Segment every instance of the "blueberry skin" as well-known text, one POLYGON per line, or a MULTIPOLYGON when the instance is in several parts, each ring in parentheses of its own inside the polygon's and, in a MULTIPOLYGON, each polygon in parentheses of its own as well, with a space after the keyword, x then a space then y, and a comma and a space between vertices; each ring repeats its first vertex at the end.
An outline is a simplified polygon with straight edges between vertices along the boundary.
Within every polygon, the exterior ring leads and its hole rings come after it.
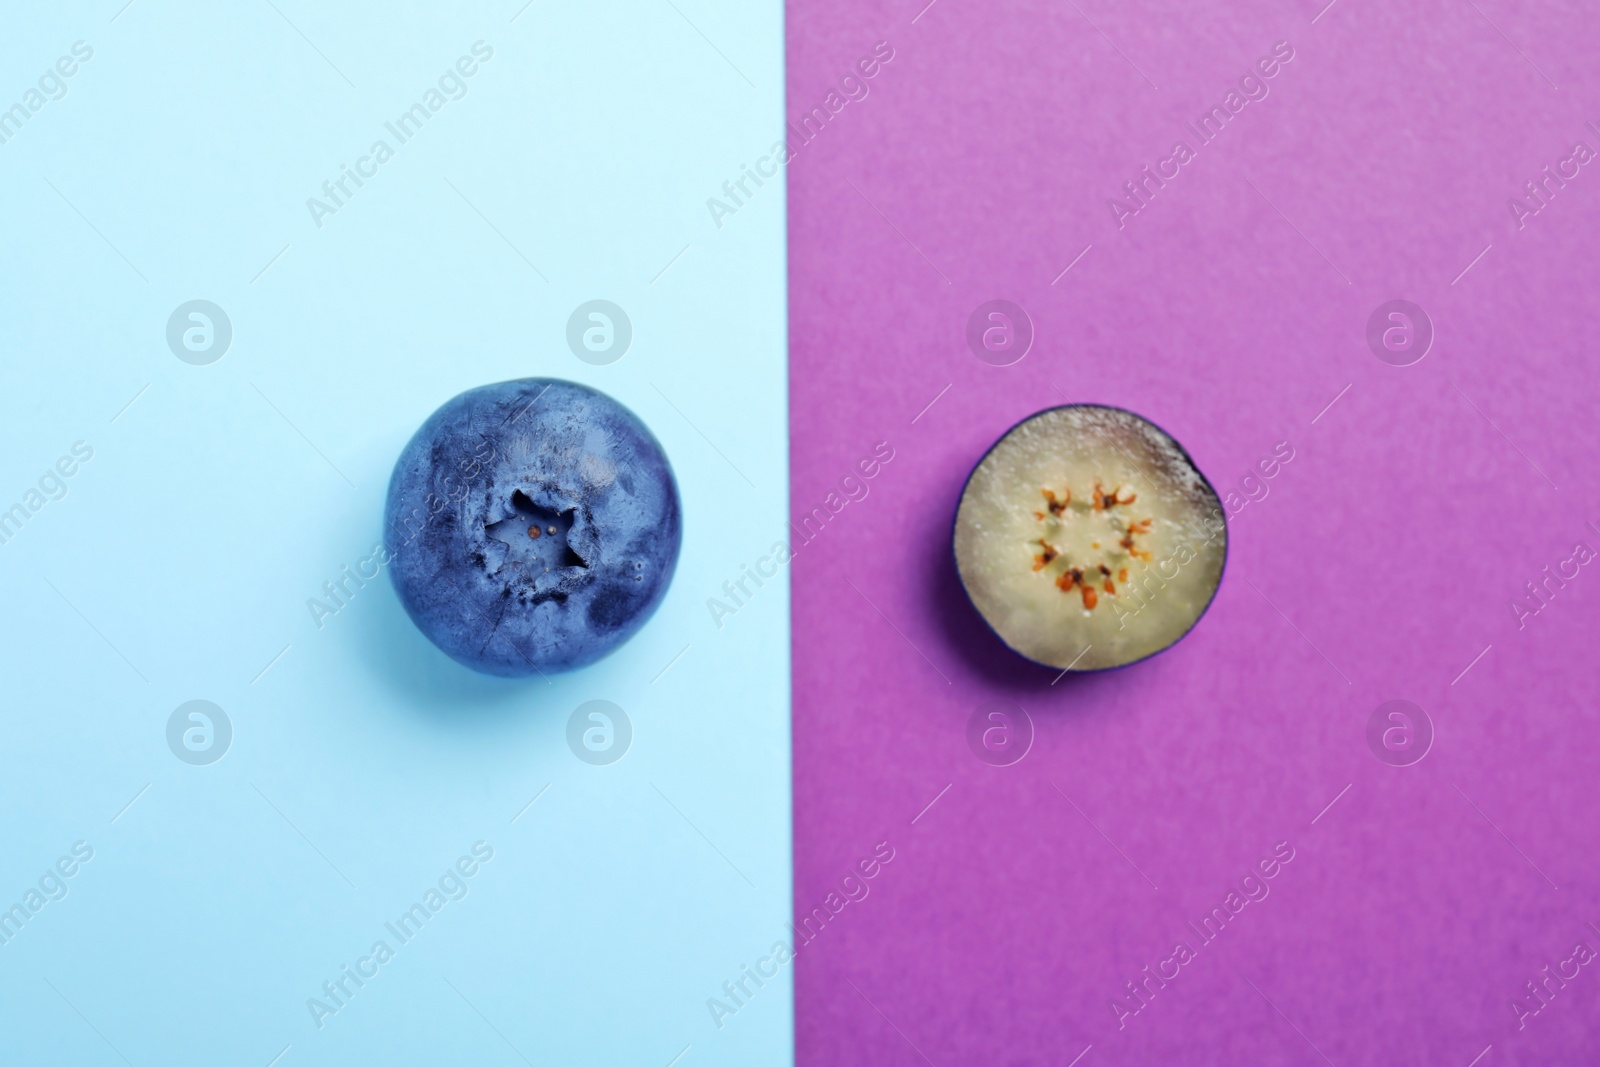
POLYGON ((462 664, 483 673, 513 677, 573 669, 594 662, 627 640, 654 612, 670 583, 681 545, 681 507, 674 475, 660 444, 636 415, 604 393, 560 379, 530 378, 483 386, 455 396, 431 415, 402 451, 392 474, 386 504, 385 529, 392 581, 410 618, 435 645, 462 664))

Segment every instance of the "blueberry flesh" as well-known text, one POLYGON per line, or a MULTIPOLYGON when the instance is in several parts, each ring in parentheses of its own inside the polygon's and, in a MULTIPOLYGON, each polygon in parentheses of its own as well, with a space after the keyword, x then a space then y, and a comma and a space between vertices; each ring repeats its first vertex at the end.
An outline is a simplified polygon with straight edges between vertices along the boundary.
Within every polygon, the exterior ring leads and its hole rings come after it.
POLYGON ((434 411, 402 451, 389 482, 385 523, 392 581, 410 618, 435 645, 461 663, 482 673, 514 677, 572 669, 594 662, 624 643, 654 612, 670 583, 681 545, 681 506, 672 470, 657 440, 633 413, 604 393, 559 379, 531 378, 486 385, 461 394, 434 411))
POLYGON ((1071 404, 1038 412, 1012 427, 980 460, 969 477, 957 509, 952 541, 958 574, 969 599, 993 632, 1022 657, 1064 671, 1096 671, 1129 665, 1172 646, 1190 631, 1209 607, 1219 587, 1227 555, 1227 523, 1218 495, 1186 451, 1159 427, 1131 411, 1094 404, 1071 404))

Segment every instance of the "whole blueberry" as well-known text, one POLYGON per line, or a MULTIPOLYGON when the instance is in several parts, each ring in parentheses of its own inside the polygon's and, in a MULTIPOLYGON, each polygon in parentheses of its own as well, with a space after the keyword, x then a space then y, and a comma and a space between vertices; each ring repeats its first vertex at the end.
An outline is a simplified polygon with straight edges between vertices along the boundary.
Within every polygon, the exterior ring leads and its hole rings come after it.
POLYGON ((393 583, 410 618, 433 643, 462 664, 487 674, 518 676, 577 668, 603 657, 635 633, 658 606, 672 577, 681 544, 681 509, 674 476, 659 443, 634 413, 603 393, 571 381, 531 378, 488 385, 464 392, 437 409, 410 440, 396 463, 388 491, 385 528, 393 583))

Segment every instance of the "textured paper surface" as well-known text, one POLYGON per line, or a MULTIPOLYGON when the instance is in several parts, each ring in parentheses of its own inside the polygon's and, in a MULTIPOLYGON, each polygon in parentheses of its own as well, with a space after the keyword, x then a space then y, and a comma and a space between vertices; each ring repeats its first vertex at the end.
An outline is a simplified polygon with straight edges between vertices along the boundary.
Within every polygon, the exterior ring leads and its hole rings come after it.
POLYGON ((619 1064, 781 1064, 792 1056, 789 967, 719 1030, 705 1004, 765 953, 790 912, 787 587, 774 582, 719 627, 705 601, 762 554, 786 520, 783 189, 771 187, 719 230, 704 204, 782 125, 782 6, 474 0, 456 5, 110 1, 10 10, 0 40, 1 319, 0 516, 80 439, 95 452, 1 547, 0 921, 79 839, 95 851, 54 899, 0 937, 0 1063, 10 1065, 619 1064), (463 389, 524 376, 566 377, 606 391, 644 419, 672 461, 683 501, 684 547, 658 613, 606 660, 547 681, 480 677, 446 658, 411 624, 384 573, 358 587, 344 574, 373 571, 387 482, 399 451, 431 411, 463 389), (173 710, 194 698, 214 702, 232 722, 231 743, 207 766, 179 761, 164 732, 173 710), (175 307, 201 297, 232 320, 231 345, 205 366, 179 359, 164 333, 175 307), (632 320, 631 346, 590 362, 568 347, 568 317, 598 297, 632 320), (604 766, 582 760, 568 721, 589 700, 612 701, 632 721, 631 743, 614 727, 604 766), (78 40, 94 53, 20 122, 5 115, 78 40), (457 893, 405 943, 387 929, 430 891, 457 893), (463 855, 474 872, 463 891, 439 886, 463 855), (394 952, 373 973, 375 941, 394 952))
POLYGON ((1590 1058, 1600 1019, 1600 968, 1567 962, 1579 941, 1598 949, 1596 623, 1600 568, 1573 559, 1577 542, 1600 549, 1593 329, 1600 163, 1583 164, 1535 215, 1523 185, 1600 141, 1593 5, 1474 3, 987 4, 873 5, 796 0, 789 6, 789 120, 798 121, 883 40, 895 53, 798 153, 790 168, 792 508, 797 520, 824 503, 880 440, 895 454, 799 553, 794 572, 796 912, 808 915, 881 840, 895 853, 799 954, 796 999, 800 1064, 1571 1064, 1590 1058), (1063 679, 1018 661, 985 632, 961 595, 949 559, 949 524, 965 474, 992 441, 1021 416, 1066 400, 1125 405, 1165 427, 1226 496, 1282 441, 1295 454, 1230 521, 1230 562, 1211 613, 1173 650, 1122 672, 1063 679), (1407 367, 1379 360, 1365 339, 1368 315, 1393 298, 1421 305, 1437 332, 1427 356, 1407 367), (1410 767, 1382 763, 1367 743, 1368 718, 1393 698, 1420 705, 1437 731, 1431 752, 1410 767), (967 348, 967 316, 993 298, 1025 308, 1037 336, 1019 363, 993 367, 967 348), (973 710, 1000 698, 1026 709, 1037 737, 1014 766, 981 763, 965 740, 973 710), (1187 130, 1281 40, 1294 54, 1209 144, 1187 130), (1209 944, 1190 930, 1282 841, 1294 854, 1209 944), (1181 141, 1195 154, 1121 226, 1107 203, 1181 141), (1182 941, 1196 953, 1135 1015, 1127 987, 1182 941), (1570 576, 1535 615, 1511 604, 1566 560, 1570 576))

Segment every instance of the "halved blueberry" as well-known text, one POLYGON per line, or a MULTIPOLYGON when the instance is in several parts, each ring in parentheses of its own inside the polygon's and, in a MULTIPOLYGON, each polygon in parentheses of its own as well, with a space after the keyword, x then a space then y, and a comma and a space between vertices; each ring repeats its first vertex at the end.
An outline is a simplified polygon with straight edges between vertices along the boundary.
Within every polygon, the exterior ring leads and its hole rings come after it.
POLYGON ((972 604, 1003 642, 1026 658, 1056 668, 1089 671, 1123 666, 1159 652, 1182 638, 1208 608, 1219 586, 1227 551, 1226 520, 1215 491, 1176 441, 1146 419, 1121 409, 1087 404, 1045 409, 1014 426, 986 453, 969 476, 957 508, 953 544, 958 574, 972 604))
POLYGON ((513 677, 564 670, 594 662, 614 649, 639 629, 659 604, 673 575, 681 543, 681 509, 673 472, 657 440, 631 411, 604 394, 575 382, 534 378, 483 386, 455 397, 432 414, 402 451, 391 478, 385 512, 392 581, 407 612, 426 637, 456 660, 480 672, 513 677))

